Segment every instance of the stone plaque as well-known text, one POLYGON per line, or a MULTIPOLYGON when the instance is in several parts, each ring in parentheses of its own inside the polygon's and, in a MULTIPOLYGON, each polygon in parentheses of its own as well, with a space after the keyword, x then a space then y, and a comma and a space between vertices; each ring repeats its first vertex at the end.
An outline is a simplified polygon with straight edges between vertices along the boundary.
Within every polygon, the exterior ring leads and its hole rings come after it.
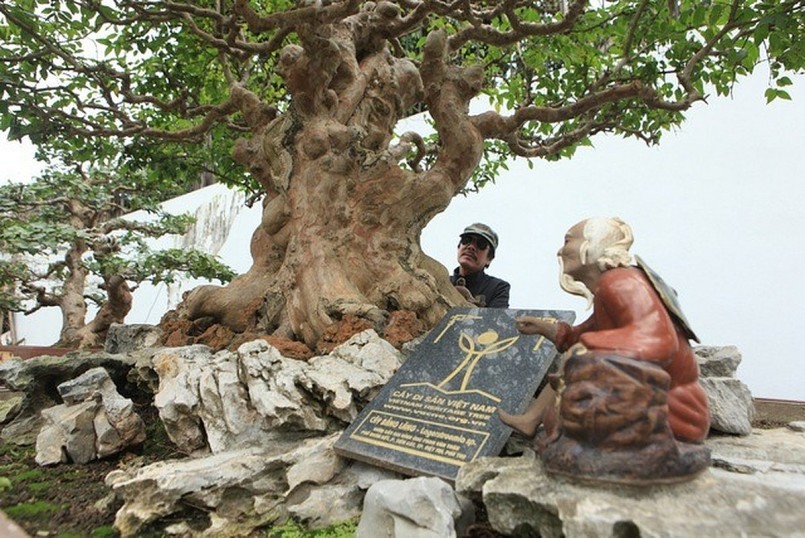
POLYGON ((517 331, 514 320, 523 315, 556 317, 571 324, 575 317, 572 311, 523 310, 483 308, 453 308, 431 331, 380 392, 354 420, 336 443, 335 450, 339 454, 411 475, 434 475, 453 481, 461 466, 480 457, 498 455, 512 431, 498 419, 497 408, 516 413, 523 413, 556 356, 555 346, 542 336, 522 335, 517 331))

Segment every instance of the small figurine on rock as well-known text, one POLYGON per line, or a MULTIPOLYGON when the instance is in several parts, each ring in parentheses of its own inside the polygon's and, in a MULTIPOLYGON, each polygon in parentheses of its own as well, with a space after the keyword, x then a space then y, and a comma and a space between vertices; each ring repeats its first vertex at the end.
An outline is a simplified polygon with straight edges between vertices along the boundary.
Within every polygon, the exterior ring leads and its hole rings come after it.
POLYGON ((698 380, 698 365, 688 339, 698 341, 679 308, 675 292, 636 256, 634 266, 629 252, 633 239, 630 227, 618 218, 590 218, 571 227, 559 255, 562 288, 570 293, 585 296, 594 308, 592 315, 581 324, 573 327, 552 318, 520 317, 516 323, 520 333, 544 335, 565 355, 559 373, 551 378, 551 385, 540 393, 523 415, 512 415, 500 410, 501 421, 527 436, 534 436, 542 423, 545 427, 536 440, 547 471, 588 479, 637 484, 672 482, 690 479, 710 465, 709 451, 702 443, 708 433, 710 420, 707 397, 698 380))

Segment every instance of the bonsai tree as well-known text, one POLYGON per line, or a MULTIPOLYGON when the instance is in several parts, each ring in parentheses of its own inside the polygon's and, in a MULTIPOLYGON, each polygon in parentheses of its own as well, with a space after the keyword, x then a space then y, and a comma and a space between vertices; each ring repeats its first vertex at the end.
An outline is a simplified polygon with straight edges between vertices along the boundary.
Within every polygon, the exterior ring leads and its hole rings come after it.
POLYGON ((48 171, 29 184, 9 184, 0 186, 0 309, 7 311, 25 311, 26 315, 44 307, 58 307, 63 315, 58 347, 101 346, 110 324, 122 322, 131 308, 133 291, 140 282, 172 282, 178 273, 228 282, 234 275, 231 270, 213 257, 198 251, 174 249, 152 250, 148 240, 168 234, 183 234, 194 221, 190 216, 161 214, 157 210, 160 191, 143 185, 124 186, 120 177, 97 170, 85 171, 78 167, 73 171, 48 171), (134 210, 142 210, 153 215, 151 219, 134 220, 123 215, 134 210), (91 320, 87 319, 90 304, 98 308, 91 320))
POLYGON ((105 141, 115 137, 127 143, 121 159, 152 174, 196 174, 203 168, 219 179, 262 197, 263 219, 251 237, 252 268, 224 287, 202 286, 188 295, 179 313, 188 318, 210 317, 238 332, 255 329, 315 344, 327 326, 349 313, 381 325, 389 311, 408 310, 429 325, 464 299, 450 286, 446 269, 420 250, 419 233, 456 195, 489 182, 509 157, 559 159, 603 132, 657 143, 664 131, 683 122, 683 112, 712 93, 726 95, 737 80, 765 61, 772 67, 768 98, 787 97, 785 69, 802 70, 803 3, 792 0, 629 0, 599 1, 287 0, 114 1, 70 0, 54 3, 24 0, 0 5, 5 40, 0 59, 0 125, 12 138, 27 136, 37 144, 43 157, 66 150, 92 156, 107 152, 105 141), (401 120, 423 111, 432 123, 434 135, 395 131, 401 120), (491 106, 472 114, 469 102, 484 95, 491 106))

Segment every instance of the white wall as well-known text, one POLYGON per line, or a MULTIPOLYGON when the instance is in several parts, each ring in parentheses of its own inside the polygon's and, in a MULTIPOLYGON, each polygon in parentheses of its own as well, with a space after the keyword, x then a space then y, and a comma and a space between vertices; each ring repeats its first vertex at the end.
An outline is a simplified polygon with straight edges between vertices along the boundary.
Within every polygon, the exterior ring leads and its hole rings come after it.
MULTIPOLYGON (((261 207, 258 202, 250 209, 244 205, 244 195, 220 185, 211 185, 164 203, 163 208, 170 213, 191 213, 198 221, 185 236, 167 236, 154 243, 154 248, 187 248, 194 247, 217 256, 237 273, 244 273, 250 266, 249 241, 261 218, 261 207)), ((161 283, 155 286, 144 282, 135 293, 132 309, 126 319, 126 323, 140 323, 157 324, 164 313, 173 308, 181 301, 182 293, 208 281, 201 279, 183 279, 171 285, 161 283)))

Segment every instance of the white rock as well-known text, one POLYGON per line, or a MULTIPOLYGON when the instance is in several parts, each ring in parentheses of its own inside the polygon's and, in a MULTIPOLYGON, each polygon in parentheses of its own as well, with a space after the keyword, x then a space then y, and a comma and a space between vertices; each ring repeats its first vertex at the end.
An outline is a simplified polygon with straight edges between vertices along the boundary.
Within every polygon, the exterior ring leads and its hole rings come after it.
POLYGON ((451 486, 439 478, 429 477, 419 477, 406 480, 383 480, 372 485, 369 489, 364 500, 363 512, 356 534, 357 538, 375 538, 381 536, 400 538, 452 538, 458 536, 466 524, 474 518, 470 508, 471 504, 459 498, 451 486))
POLYGON ((644 487, 582 483, 546 475, 538 458, 486 458, 464 465, 457 478, 456 487, 460 494, 482 496, 492 526, 499 532, 506 534, 517 532, 545 536, 800 536, 805 526, 805 513, 801 508, 805 503, 805 436, 784 429, 756 431, 747 437, 721 436, 707 440, 715 462, 730 462, 743 468, 736 472, 720 467, 711 468, 691 481, 679 484, 644 487))

